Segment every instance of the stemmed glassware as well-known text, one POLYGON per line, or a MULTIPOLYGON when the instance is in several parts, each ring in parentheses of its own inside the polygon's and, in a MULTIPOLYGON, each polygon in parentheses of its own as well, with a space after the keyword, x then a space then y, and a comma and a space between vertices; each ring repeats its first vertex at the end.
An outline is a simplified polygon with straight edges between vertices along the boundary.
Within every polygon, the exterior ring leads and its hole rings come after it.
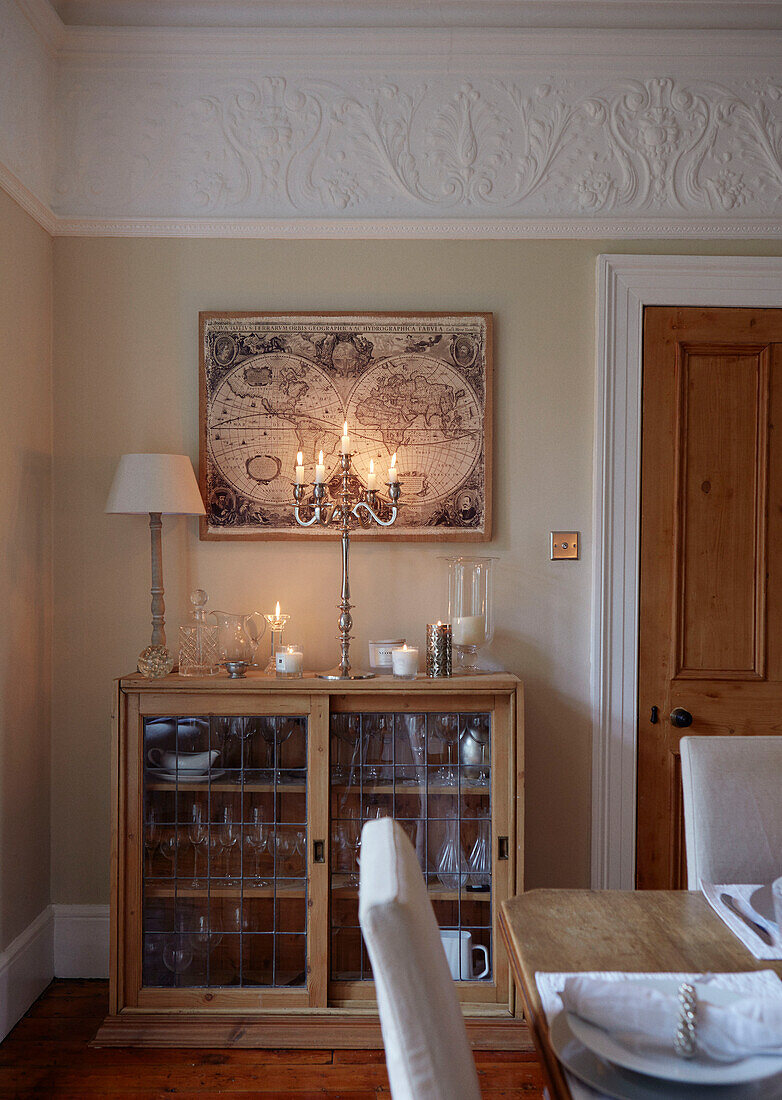
POLYGON ((222 810, 216 827, 213 831, 212 839, 215 847, 221 854, 224 864, 223 886, 230 884, 230 869, 231 853, 238 843, 240 834, 239 827, 234 823, 231 805, 225 805, 222 810))
POLYGON ((447 761, 445 765, 437 769, 434 776, 434 780, 437 784, 448 787, 458 786, 459 779, 458 770, 458 764, 454 761, 459 736, 458 721, 458 716, 451 714, 436 715, 436 736, 444 743, 447 761))
POLYGON ((159 843, 159 847, 162 857, 171 864, 171 874, 173 877, 175 864, 177 853, 177 839, 176 826, 172 826, 161 833, 161 838, 159 843))
POLYGON ((154 807, 150 807, 145 827, 144 836, 144 845, 148 863, 148 874, 151 878, 153 870, 153 857, 154 851, 159 847, 161 836, 161 828, 154 807))
POLYGON ((255 881, 257 886, 266 886, 270 885, 269 881, 261 877, 260 870, 260 863, 261 855, 268 848, 269 835, 267 827, 263 822, 261 807, 254 805, 252 811, 251 821, 245 828, 245 844, 253 855, 255 863, 255 881))
POLYGON ((208 825, 204 818, 201 802, 193 802, 191 809, 191 820, 188 830, 188 836, 194 852, 194 876, 192 884, 195 889, 199 886, 198 869, 198 850, 208 842, 208 825))

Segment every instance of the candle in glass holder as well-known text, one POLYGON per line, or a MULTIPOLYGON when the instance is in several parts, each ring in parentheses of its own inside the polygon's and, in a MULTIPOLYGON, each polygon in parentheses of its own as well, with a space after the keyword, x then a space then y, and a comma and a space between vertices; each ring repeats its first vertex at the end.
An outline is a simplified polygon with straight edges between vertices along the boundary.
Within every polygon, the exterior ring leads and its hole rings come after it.
POLYGON ((389 483, 394 483, 398 482, 398 471, 396 468, 397 455, 395 451, 392 457, 388 473, 388 477, 389 483))
POLYGON ((348 430, 348 426, 347 421, 344 421, 343 434, 341 440, 341 454, 351 454, 350 447, 351 442, 348 430))
POLYGON ((304 662, 303 653, 300 646, 295 644, 290 644, 276 649, 275 660, 277 677, 301 677, 303 673, 304 662))
POLYGON ((417 673, 419 652, 417 648, 404 645, 401 649, 397 648, 392 651, 392 665, 393 675, 400 678, 414 679, 417 673))
POLYGON ((325 467, 323 459, 323 453, 322 449, 319 453, 318 462, 316 465, 315 476, 315 483, 323 483, 325 479, 325 467))
POLYGON ((295 481, 296 485, 300 485, 304 484, 304 478, 303 455, 300 450, 297 454, 297 463, 295 471, 295 481))

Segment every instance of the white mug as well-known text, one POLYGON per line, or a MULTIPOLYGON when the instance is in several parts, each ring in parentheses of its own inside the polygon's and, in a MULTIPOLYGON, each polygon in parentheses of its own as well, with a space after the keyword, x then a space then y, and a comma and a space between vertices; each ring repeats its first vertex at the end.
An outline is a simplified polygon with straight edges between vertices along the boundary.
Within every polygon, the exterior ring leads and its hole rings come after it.
POLYGON ((178 771, 180 773, 205 774, 215 762, 220 753, 216 750, 197 752, 179 752, 165 751, 153 746, 147 753, 148 759, 154 766, 170 772, 178 771))
POLYGON ((473 945, 471 933, 465 930, 451 929, 440 929, 440 935, 451 975, 455 981, 464 980, 476 980, 486 977, 490 971, 488 949, 483 945, 479 944, 473 945), (475 973, 475 966, 473 958, 474 952, 482 952, 484 965, 480 973, 475 973))

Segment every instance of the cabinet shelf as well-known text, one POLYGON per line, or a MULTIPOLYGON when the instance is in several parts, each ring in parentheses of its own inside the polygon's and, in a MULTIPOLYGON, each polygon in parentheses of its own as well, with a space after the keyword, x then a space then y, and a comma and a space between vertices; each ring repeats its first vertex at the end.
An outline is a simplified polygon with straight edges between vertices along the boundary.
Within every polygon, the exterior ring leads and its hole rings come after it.
MULTIPOLYGON (((363 785, 364 794, 414 794, 426 791, 430 794, 447 795, 460 793, 466 795, 490 795, 490 785, 471 785, 463 784, 450 786, 419 783, 376 784, 371 781, 365 781, 363 785)), ((356 783, 351 785, 339 784, 332 784, 331 791, 345 793, 358 793, 361 788, 360 784, 356 783)))
POLYGON ((275 786, 271 783, 239 782, 235 783, 217 782, 207 783, 203 782, 195 783, 186 781, 172 782, 163 782, 159 781, 146 781, 146 791, 175 791, 191 793, 204 792, 210 790, 214 793, 239 793, 243 790, 248 793, 306 793, 306 784, 292 783, 279 783, 275 786))
POLYGON ((220 898, 249 897, 270 898, 274 897, 301 898, 306 897, 306 887, 300 885, 288 887, 278 883, 276 889, 271 886, 211 886, 207 888, 194 887, 186 884, 162 886, 145 882, 144 888, 147 896, 151 898, 220 898))
MULTIPOLYGON (((491 905, 492 897, 491 890, 483 891, 461 891, 448 889, 440 885, 428 884, 427 891, 430 899, 434 901, 445 901, 480 902, 491 905)), ((341 884, 332 880, 332 895, 342 898, 358 898, 358 887, 350 884, 341 884)))

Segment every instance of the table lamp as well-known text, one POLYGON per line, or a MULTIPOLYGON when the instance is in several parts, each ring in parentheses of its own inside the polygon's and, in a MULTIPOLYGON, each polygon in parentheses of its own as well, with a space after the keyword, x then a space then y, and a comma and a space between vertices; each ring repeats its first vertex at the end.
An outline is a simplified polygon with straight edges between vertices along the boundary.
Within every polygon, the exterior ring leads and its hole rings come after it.
POLYGON ((152 630, 151 643, 139 656, 138 671, 149 678, 167 675, 173 668, 174 658, 167 650, 164 626, 164 593, 162 575, 162 514, 203 515, 205 510, 189 456, 172 454, 125 454, 120 458, 105 508, 105 513, 122 514, 149 514, 152 582, 151 591, 152 630))

